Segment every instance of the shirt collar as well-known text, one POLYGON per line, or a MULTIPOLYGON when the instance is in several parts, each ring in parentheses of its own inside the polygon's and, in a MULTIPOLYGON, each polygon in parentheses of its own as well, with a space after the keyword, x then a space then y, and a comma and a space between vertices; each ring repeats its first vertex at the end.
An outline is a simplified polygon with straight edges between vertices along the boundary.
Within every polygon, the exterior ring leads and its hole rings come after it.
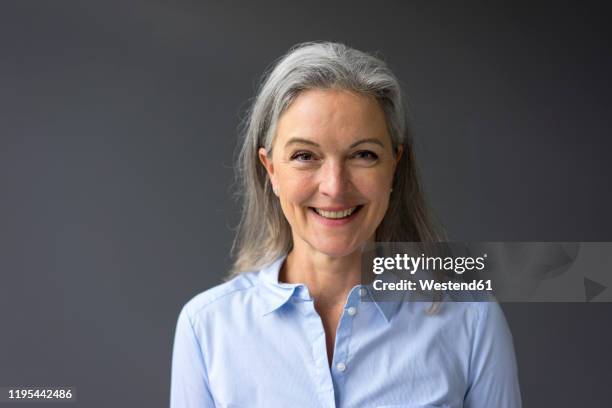
POLYGON ((263 312, 264 316, 278 309, 290 300, 296 288, 304 285, 298 284, 292 284, 279 282, 278 277, 283 263, 286 258, 286 254, 280 257, 260 270, 258 286, 260 295, 264 305, 263 312))
MULTIPOLYGON (((260 297, 263 302, 263 316, 269 314, 280 308, 290 300, 292 296, 296 296, 306 300, 311 299, 305 284, 294 284, 279 282, 279 273, 287 255, 284 254, 271 263, 261 269, 259 273, 259 280, 258 284, 260 297)), ((368 285, 360 285, 352 289, 351 293, 358 292, 362 288, 366 288, 367 301, 375 304, 376 308, 383 316, 388 323, 401 307, 402 301, 376 301, 371 295, 373 289, 371 284, 368 285)))

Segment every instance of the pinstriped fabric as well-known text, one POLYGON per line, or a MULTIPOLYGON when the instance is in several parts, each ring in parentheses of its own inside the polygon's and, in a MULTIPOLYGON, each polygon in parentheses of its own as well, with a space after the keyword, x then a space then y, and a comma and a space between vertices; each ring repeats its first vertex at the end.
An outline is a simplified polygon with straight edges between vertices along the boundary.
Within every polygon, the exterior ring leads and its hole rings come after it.
POLYGON ((278 283, 278 275, 284 256, 258 272, 247 273, 197 295, 184 306, 179 316, 174 342, 171 389, 171 407, 405 407, 484 407, 515 408, 521 406, 512 338, 501 310, 496 303, 445 303, 437 315, 427 315, 427 303, 375 302, 357 285, 349 293, 337 330, 333 361, 328 363, 323 325, 305 285, 278 283))

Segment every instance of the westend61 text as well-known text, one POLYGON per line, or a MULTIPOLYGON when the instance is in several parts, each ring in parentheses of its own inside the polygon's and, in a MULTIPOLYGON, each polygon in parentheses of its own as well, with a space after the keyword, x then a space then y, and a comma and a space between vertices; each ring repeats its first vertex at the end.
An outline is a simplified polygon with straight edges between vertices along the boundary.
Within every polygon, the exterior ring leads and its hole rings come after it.
POLYGON ((492 287, 491 280, 476 280, 469 282, 439 282, 433 279, 427 280, 420 280, 417 282, 404 279, 397 282, 384 282, 381 280, 375 280, 373 283, 373 288, 378 291, 390 290, 393 291, 405 291, 403 290, 413 291, 419 289, 423 291, 481 291, 483 290, 492 291, 492 287))

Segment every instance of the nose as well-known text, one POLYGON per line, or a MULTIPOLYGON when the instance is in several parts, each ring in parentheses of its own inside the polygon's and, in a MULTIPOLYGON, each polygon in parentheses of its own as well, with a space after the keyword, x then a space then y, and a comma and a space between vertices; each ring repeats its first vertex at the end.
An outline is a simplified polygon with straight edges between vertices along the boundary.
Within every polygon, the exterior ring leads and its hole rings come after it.
POLYGON ((341 197, 349 191, 350 185, 350 178, 347 170, 341 161, 330 160, 322 166, 321 170, 319 186, 319 191, 323 194, 333 198, 341 197))

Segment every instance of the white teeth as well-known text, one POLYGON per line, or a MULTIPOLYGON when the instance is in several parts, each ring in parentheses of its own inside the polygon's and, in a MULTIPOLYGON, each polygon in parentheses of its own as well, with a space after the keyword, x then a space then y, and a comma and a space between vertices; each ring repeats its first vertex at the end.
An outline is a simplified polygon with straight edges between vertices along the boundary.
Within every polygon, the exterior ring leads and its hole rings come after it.
POLYGON ((354 212, 357 207, 355 207, 342 211, 326 211, 315 208, 315 211, 320 215, 326 218, 337 219, 346 217, 350 215, 354 212))

